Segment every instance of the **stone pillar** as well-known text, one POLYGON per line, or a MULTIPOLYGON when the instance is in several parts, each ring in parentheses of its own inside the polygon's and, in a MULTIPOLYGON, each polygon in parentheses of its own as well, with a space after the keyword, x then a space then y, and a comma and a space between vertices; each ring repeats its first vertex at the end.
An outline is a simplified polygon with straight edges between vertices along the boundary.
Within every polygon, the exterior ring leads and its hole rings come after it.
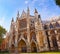
POLYGON ((36 36, 39 47, 39 50, 42 51, 48 51, 49 50, 48 47, 47 37, 43 29, 42 25, 38 25, 38 22, 35 22, 35 24, 36 36), (42 28, 39 28, 40 27, 42 28))
POLYGON ((44 30, 43 31, 44 42, 44 51, 49 51, 48 44, 47 36, 46 35, 44 30))
POLYGON ((29 18, 27 18, 27 42, 28 40, 27 48, 27 52, 31 52, 30 47, 30 30, 29 23, 30 25, 29 21, 29 18))
POLYGON ((40 46, 39 48, 40 44, 39 37, 39 33, 38 29, 37 22, 35 22, 35 27, 36 37, 38 48, 38 50, 36 51, 40 52, 40 46))
POLYGON ((9 54, 11 51, 12 39, 13 35, 11 31, 10 30, 10 34, 9 45, 9 54))
POLYGON ((29 44, 27 46, 27 52, 31 52, 31 48, 29 44))
POLYGON ((11 53, 11 46, 12 44, 10 39, 9 46, 9 53, 11 53))
MULTIPOLYGON (((15 35, 15 53, 18 54, 18 26, 17 28, 16 26, 15 35)), ((17 26, 17 24, 15 25, 17 26)))
POLYGON ((18 45, 16 43, 15 48, 15 54, 21 53, 19 52, 18 51, 18 45))
POLYGON ((59 37, 60 33, 59 36, 57 33, 56 39, 57 39, 58 48, 60 51, 60 42, 59 37))
POLYGON ((37 52, 40 52, 39 45, 37 43, 37 52))
POLYGON ((53 46, 51 38, 51 36, 49 36, 50 44, 51 50, 53 50, 53 46))

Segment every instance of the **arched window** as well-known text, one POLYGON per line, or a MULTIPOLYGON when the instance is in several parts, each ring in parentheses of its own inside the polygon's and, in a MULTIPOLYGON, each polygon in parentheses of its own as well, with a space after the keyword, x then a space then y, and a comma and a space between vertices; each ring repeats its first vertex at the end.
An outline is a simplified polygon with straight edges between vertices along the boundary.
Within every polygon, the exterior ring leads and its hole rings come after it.
POLYGON ((23 37, 26 39, 27 39, 27 32, 26 34, 25 32, 23 37))
POLYGON ((46 25, 44 25, 44 29, 48 29, 48 26, 46 25))
POLYGON ((36 41, 36 36, 35 32, 31 32, 30 36, 30 40, 33 39, 36 41))
POLYGON ((51 22, 49 27, 52 28, 53 28, 53 24, 52 26, 51 22))
POLYGON ((27 27, 27 23, 26 19, 22 19, 21 21, 20 19, 20 28, 24 28, 27 27))
POLYGON ((60 27, 59 23, 57 21, 55 24, 56 27, 60 27))

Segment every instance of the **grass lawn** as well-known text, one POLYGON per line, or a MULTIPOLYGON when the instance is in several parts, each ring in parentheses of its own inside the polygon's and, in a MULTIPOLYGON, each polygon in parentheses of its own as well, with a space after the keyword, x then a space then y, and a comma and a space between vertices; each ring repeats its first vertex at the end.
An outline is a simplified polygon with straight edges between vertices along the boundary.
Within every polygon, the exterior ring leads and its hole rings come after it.
MULTIPOLYGON (((60 54, 60 52, 42 52, 40 53, 17 53, 20 54, 60 54)), ((1 54, 16 54, 14 53, 0 53, 1 54)))
POLYGON ((10 54, 8 53, 0 53, 1 54, 10 54))

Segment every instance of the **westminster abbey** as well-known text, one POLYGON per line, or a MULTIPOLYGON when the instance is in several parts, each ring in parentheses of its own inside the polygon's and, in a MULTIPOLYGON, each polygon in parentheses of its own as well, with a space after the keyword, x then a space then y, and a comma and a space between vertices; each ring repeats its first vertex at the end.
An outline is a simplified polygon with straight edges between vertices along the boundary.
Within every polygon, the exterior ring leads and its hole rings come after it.
POLYGON ((46 23, 43 23, 42 19, 41 21, 41 17, 38 12, 36 8, 34 11, 34 16, 30 15, 30 11, 28 7, 27 10, 27 11, 26 13, 23 9, 21 16, 19 13, 19 10, 16 17, 16 21, 14 21, 13 17, 11 21, 10 29, 6 36, 8 37, 8 45, 7 43, 8 47, 8 51, 9 50, 12 52, 17 52, 15 51, 22 52, 36 52, 51 51, 55 51, 60 50, 60 19, 55 21, 50 21, 46 23))

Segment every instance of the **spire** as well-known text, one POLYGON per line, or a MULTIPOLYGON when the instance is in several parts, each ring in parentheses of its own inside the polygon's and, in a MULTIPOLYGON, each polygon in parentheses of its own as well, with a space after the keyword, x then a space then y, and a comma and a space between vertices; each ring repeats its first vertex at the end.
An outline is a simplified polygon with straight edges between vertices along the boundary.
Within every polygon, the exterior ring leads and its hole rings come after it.
POLYGON ((10 28, 12 29, 14 21, 14 20, 13 16, 11 22, 11 27, 10 28))
POLYGON ((14 18, 12 16, 12 22, 14 22, 14 18))
POLYGON ((36 8, 35 8, 34 12, 35 18, 39 19, 38 18, 38 12, 36 8))
POLYGON ((35 13, 38 13, 37 9, 35 7, 35 13))
POLYGON ((27 7, 27 15, 31 14, 30 13, 29 7, 27 7))
POLYGON ((22 18, 26 16, 26 13, 23 9, 21 17, 22 18))
POLYGON ((17 17, 19 17, 20 13, 19 15, 19 11, 18 10, 17 17))
POLYGON ((23 10, 22 14, 25 14, 25 11, 23 10))
POLYGON ((27 12, 29 12, 30 11, 28 6, 27 8, 27 12))

